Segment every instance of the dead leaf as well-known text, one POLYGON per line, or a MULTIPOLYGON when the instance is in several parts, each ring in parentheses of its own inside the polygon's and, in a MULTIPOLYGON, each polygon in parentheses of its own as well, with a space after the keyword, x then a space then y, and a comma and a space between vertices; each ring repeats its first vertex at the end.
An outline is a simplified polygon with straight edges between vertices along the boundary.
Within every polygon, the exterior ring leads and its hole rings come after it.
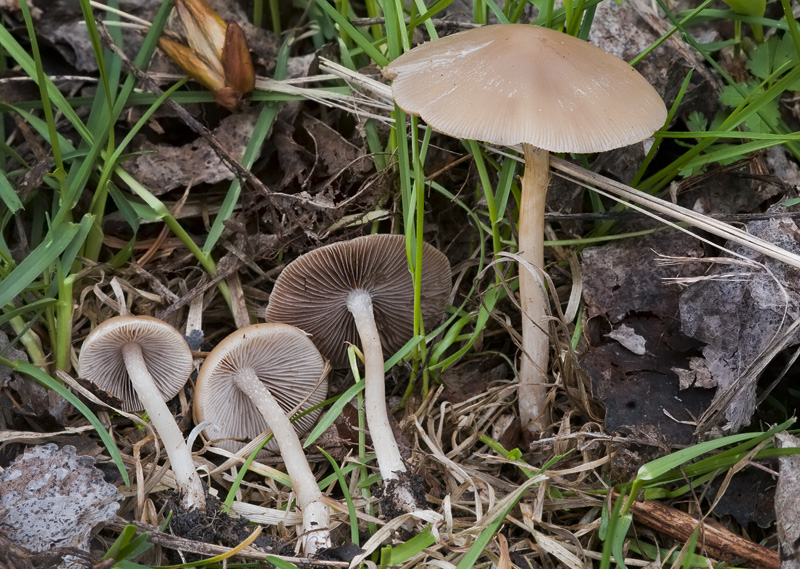
MULTIPOLYGON (((722 496, 716 504, 713 511, 716 516, 731 515, 741 526, 746 527, 752 522, 763 528, 769 527, 775 520, 775 504, 776 480, 771 474, 759 468, 748 467, 733 475, 722 496)), ((724 477, 720 476, 709 485, 707 498, 712 504, 716 497, 724 477)))
POLYGON ((709 370, 704 359, 697 357, 691 357, 689 360, 689 369, 677 368, 672 369, 678 376, 681 390, 694 386, 708 389, 716 387, 717 384, 709 370))
POLYGON ((294 130, 292 126, 282 121, 278 121, 274 129, 271 142, 275 145, 282 175, 281 179, 277 186, 277 191, 282 191, 291 186, 295 186, 294 190, 305 188, 314 162, 314 155, 293 139, 294 130))
POLYGON ((502 534, 498 534, 497 537, 500 548, 500 553, 498 561, 496 565, 496 569, 511 569, 512 567, 507 540, 502 534))
MULTIPOLYGON (((82 12, 79 4, 68 0, 50 0, 46 2, 39 2, 47 8, 39 11, 40 17, 37 23, 37 33, 54 47, 67 63, 81 73, 97 71, 98 67, 82 12)), ((151 22, 161 3, 159 0, 121 0, 118 9, 151 22)), ((134 58, 141 44, 143 37, 138 30, 123 30, 123 49, 129 57, 134 58)))
POLYGON ((664 266, 658 263, 659 253, 668 255, 699 256, 702 252, 696 241, 689 236, 675 232, 654 234, 648 237, 588 249, 583 252, 583 280, 587 319, 585 329, 589 344, 581 363, 591 377, 594 396, 606 406, 605 426, 610 431, 634 432, 668 446, 687 444, 692 441, 693 421, 710 403, 712 392, 696 387, 682 390, 677 370, 690 371, 690 358, 697 356, 701 345, 681 334, 677 321, 679 288, 664 279, 668 277, 694 274, 700 270, 699 264, 664 266))
POLYGON ((636 333, 633 328, 630 327, 625 324, 621 324, 621 325, 604 336, 617 341, 624 347, 636 355, 644 355, 646 352, 646 342, 644 338, 636 333))
POLYGON ((54 443, 27 449, 24 454, 18 457, 0 476, 0 509, 4 514, 0 520, 0 527, 12 541, 32 551, 46 551, 59 547, 71 547, 88 551, 90 533, 95 525, 113 520, 122 497, 117 491, 115 486, 104 481, 102 472, 95 467, 93 458, 76 455, 74 447, 66 446, 60 451, 54 443))
POLYGON ((371 161, 364 159, 365 155, 364 151, 348 141, 338 132, 325 123, 309 115, 304 115, 302 123, 306 131, 314 141, 317 153, 317 163, 322 169, 321 174, 335 175, 345 170, 352 169, 351 175, 365 175, 371 171, 373 167, 371 161))
POLYGON ((680 333, 668 327, 668 321, 642 317, 625 320, 647 343, 650 348, 645 355, 636 355, 616 342, 609 342, 588 348, 581 364, 591 377, 594 396, 606 406, 605 426, 607 430, 635 433, 669 447, 691 443, 694 429, 694 419, 706 409, 713 395, 710 390, 693 387, 681 390, 677 374, 672 369, 687 366, 689 352, 679 349, 685 344, 689 350, 692 345, 670 337, 680 333))
MULTIPOLYGON (((707 367, 718 386, 718 393, 733 385, 748 367, 767 347, 774 338, 800 316, 800 270, 737 247, 729 247, 749 258, 753 258, 764 266, 720 263, 707 271, 709 279, 691 284, 680 296, 681 328, 685 334, 706 344, 703 353, 707 367)), ((793 252, 800 252, 800 229, 790 217, 755 221, 746 224, 748 232, 793 252)), ((744 385, 724 412, 732 433, 749 423, 755 410, 757 386, 753 383, 748 386, 744 385)))
MULTIPOLYGON (((198 138, 187 144, 178 147, 167 144, 156 144, 139 139, 137 150, 146 152, 126 161, 126 166, 134 177, 155 195, 161 195, 175 188, 205 183, 212 184, 233 179, 234 175, 231 171, 220 159, 206 140, 198 138)), ((258 112, 258 108, 254 107, 238 114, 231 115, 222 120, 213 133, 222 146, 237 159, 241 159, 251 136, 258 112)))
POLYGON ((701 257, 703 251, 698 241, 682 233, 676 232, 662 233, 584 250, 582 254, 583 291, 589 318, 604 314, 612 324, 618 324, 628 313, 645 312, 663 318, 675 318, 678 313, 678 287, 669 283, 664 279, 697 274, 705 268, 701 265, 664 266, 657 263, 660 255, 690 257, 701 257))

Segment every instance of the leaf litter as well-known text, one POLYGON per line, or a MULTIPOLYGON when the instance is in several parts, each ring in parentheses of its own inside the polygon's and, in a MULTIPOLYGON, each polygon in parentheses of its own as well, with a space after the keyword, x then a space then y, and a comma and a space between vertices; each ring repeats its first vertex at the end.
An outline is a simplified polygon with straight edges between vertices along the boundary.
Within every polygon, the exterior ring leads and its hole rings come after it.
MULTIPOLYGON (((67 445, 60 449, 56 444, 51 443, 29 448, 0 474, 0 530, 13 542, 23 546, 33 552, 44 552, 56 549, 89 550, 90 534, 95 527, 112 521, 122 498, 114 485, 104 481, 102 472, 96 468, 92 457, 76 456, 75 447, 67 445)), ((75 556, 66 554, 57 566, 61 569, 73 569, 84 565, 75 556)))
MULTIPOLYGON (((747 384, 741 382, 744 373, 768 347, 800 317, 800 297, 797 290, 798 270, 733 247, 746 258, 752 258, 754 262, 750 264, 721 259, 714 263, 698 282, 692 283, 680 296, 681 327, 685 334, 704 343, 703 354, 706 366, 717 385, 719 393, 735 389, 735 394, 724 410, 727 425, 716 425, 735 432, 750 422, 757 404, 756 385, 753 381, 747 384)), ((789 250, 800 250, 798 227, 792 218, 748 222, 747 227, 751 233, 765 238, 789 250)))
POLYGON ((694 428, 691 423, 710 403, 710 391, 681 382, 702 347, 680 331, 679 286, 664 279, 680 274, 694 274, 704 267, 697 261, 684 263, 677 274, 673 267, 661 265, 657 262, 661 255, 680 254, 700 258, 703 252, 697 241, 685 234, 671 231, 584 250, 582 256, 583 291, 586 304, 586 333, 589 340, 582 362, 592 376, 594 393, 606 406, 605 426, 611 433, 619 429, 635 433, 667 448, 691 443, 694 428))

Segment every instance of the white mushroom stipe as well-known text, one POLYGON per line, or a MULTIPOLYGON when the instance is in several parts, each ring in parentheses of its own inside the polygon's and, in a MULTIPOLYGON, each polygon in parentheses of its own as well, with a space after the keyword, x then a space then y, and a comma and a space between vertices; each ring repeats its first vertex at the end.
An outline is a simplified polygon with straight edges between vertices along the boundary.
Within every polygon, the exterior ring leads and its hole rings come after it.
POLYGON ((356 289, 348 295, 347 307, 353 317, 360 338, 365 360, 365 412, 368 426, 380 471, 384 480, 398 480, 398 473, 406 473, 406 468, 401 456, 389 422, 385 396, 384 367, 383 353, 379 334, 374 318, 371 294, 362 289, 356 289))
MULTIPOLYGON (((303 525, 299 531, 301 547, 308 556, 331 546, 329 527, 329 510, 307 461, 296 430, 300 421, 292 423, 286 413, 305 399, 301 411, 323 401, 327 393, 328 364, 304 332, 287 324, 268 323, 246 326, 227 336, 209 354, 199 372, 195 392, 195 421, 213 417, 213 424, 206 429, 206 436, 212 439, 251 434, 246 438, 254 438, 267 428, 272 430, 275 447, 279 450, 297 498, 297 504, 302 513, 303 525)), ((316 410, 305 414, 314 420, 318 414, 316 410)))
POLYGON ((264 385, 251 367, 236 370, 233 377, 234 384, 246 394, 266 419, 277 443, 297 498, 297 504, 303 515, 302 547, 307 556, 312 556, 322 549, 331 547, 329 532, 329 510, 319 489, 315 478, 309 467, 304 451, 290 420, 270 392, 264 385))
POLYGON ((131 381, 150 419, 161 440, 170 461, 170 465, 184 504, 189 508, 205 509, 205 493, 199 476, 196 472, 190 450, 183 438, 183 436, 149 372, 143 356, 141 346, 137 343, 127 343, 122 346, 121 351, 131 381))
POLYGON ((549 181, 549 152, 525 143, 523 147, 526 167, 521 183, 523 195, 519 218, 519 253, 539 274, 539 280, 523 266, 519 272, 519 291, 522 314, 522 334, 523 350, 520 356, 519 401, 520 416, 524 427, 536 426, 540 428, 548 424, 546 403, 547 391, 547 368, 549 349, 548 299, 546 289, 538 283, 544 283, 544 249, 543 244, 546 192, 549 181))
MULTIPOLYGON (((305 254, 288 265, 279 276, 272 291, 266 320, 293 324, 309 333, 320 350, 336 367, 347 366, 346 346, 360 342, 365 358, 365 407, 368 426, 384 483, 390 483, 392 503, 400 511, 409 512, 421 509, 410 486, 411 481, 392 432, 385 400, 384 373, 384 357, 400 349, 414 334, 414 286, 409 268, 404 235, 373 234, 325 246, 305 254)), ((447 256, 425 242, 423 246, 420 312, 424 323, 433 327, 441 318, 451 289, 451 273, 447 256)))

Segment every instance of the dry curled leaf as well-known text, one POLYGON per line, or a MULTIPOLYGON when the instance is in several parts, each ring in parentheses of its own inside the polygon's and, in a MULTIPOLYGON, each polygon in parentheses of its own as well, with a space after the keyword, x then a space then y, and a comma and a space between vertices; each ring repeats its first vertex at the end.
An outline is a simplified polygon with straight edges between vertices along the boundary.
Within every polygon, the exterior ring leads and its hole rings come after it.
POLYGON ((95 467, 93 458, 85 456, 76 456, 75 447, 67 446, 59 450, 54 443, 27 449, 24 454, 18 457, 0 476, 0 509, 4 514, 0 519, 0 529, 13 541, 32 551, 45 551, 60 547, 72 547, 88 551, 90 532, 96 525, 113 520, 122 497, 117 491, 115 486, 104 481, 102 472, 95 467))
MULTIPOLYGON (((705 279, 689 285, 680 297, 681 329, 685 334, 706 344, 703 350, 707 368, 717 385, 719 393, 736 383, 746 370, 790 324, 800 316, 800 271, 793 267, 731 245, 732 250, 742 254, 746 259, 728 258, 718 259, 705 273, 705 279)), ((781 218, 749 222, 747 226, 749 232, 793 252, 800 251, 800 230, 793 219, 781 218)), ((756 406, 756 383, 744 384, 727 407, 724 414, 732 433, 749 423, 756 406)))

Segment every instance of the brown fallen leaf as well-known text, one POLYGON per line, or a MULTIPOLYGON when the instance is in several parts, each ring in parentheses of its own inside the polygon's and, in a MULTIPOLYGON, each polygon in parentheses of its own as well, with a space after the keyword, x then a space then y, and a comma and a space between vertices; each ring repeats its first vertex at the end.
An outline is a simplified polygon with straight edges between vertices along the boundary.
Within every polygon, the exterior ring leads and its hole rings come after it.
POLYGON ((692 358, 696 358, 703 345, 682 335, 677 318, 680 288, 668 283, 667 278, 695 274, 704 268, 701 264, 683 264, 679 266, 666 266, 658 263, 659 255, 701 256, 702 250, 692 237, 679 232, 662 232, 645 237, 588 249, 583 252, 582 269, 587 318, 585 327, 588 343, 581 364, 591 377, 594 396, 606 406, 605 426, 610 431, 635 432, 667 447, 691 443, 694 428, 692 422, 710 403, 713 391, 687 384, 692 367, 692 358))
POLYGON ((496 569, 511 569, 512 565, 509 553, 508 544, 506 538, 501 534, 497 534, 497 537, 500 548, 500 553, 498 561, 496 565, 496 569))

